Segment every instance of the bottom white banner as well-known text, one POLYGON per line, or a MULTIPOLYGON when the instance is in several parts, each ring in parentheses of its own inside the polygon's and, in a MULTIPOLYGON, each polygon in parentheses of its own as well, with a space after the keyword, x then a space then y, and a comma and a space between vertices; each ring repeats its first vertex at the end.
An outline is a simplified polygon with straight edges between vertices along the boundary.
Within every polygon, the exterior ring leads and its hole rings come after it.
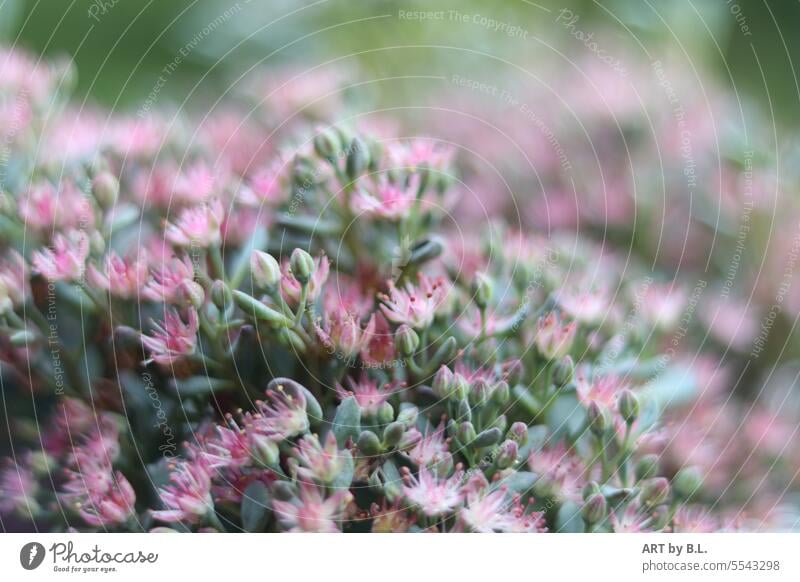
POLYGON ((416 575, 422 580, 446 576, 448 581, 460 576, 467 580, 537 579, 549 576, 572 580, 688 580, 800 580, 800 534, 581 534, 499 535, 455 534, 438 535, 390 534, 226 534, 4 534, 0 536, 0 577, 4 580, 72 579, 141 580, 151 577, 156 580, 194 575, 203 580, 257 575, 262 580, 276 579, 319 580, 334 582, 367 578, 373 582, 405 581, 416 575))

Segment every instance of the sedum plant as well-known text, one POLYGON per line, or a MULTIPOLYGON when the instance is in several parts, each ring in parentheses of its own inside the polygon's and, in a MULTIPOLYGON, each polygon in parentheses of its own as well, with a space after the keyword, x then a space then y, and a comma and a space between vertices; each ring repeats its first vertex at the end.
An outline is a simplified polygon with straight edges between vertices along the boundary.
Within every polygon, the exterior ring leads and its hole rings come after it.
POLYGON ((792 471, 792 451, 757 445, 745 461, 733 457, 755 434, 727 423, 729 385, 716 374, 717 354, 698 351, 689 333, 694 290, 586 239, 542 235, 499 215, 474 219, 459 215, 460 173, 457 151, 430 138, 378 137, 362 129, 303 116, 281 134, 268 114, 248 120, 234 105, 197 124, 194 135, 163 117, 109 117, 106 124, 72 109, 58 91, 69 71, 37 65, 14 52, 19 71, 0 78, 3 95, 25 95, 31 115, 17 130, 3 184, 0 307, 4 411, 12 430, 9 457, 0 475, 3 528, 95 531, 480 532, 591 532, 694 531, 777 528, 784 489, 771 475, 792 471))

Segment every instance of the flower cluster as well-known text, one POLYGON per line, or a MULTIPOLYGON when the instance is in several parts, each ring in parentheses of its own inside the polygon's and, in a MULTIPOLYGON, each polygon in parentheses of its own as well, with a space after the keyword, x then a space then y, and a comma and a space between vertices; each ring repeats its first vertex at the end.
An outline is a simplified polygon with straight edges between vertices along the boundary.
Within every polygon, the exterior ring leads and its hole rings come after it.
POLYGON ((4 400, 15 444, 0 473, 0 510, 5 528, 39 530, 374 532, 718 531, 785 528, 798 514, 786 492, 796 492, 800 450, 794 437, 796 418, 732 392, 735 380, 716 345, 705 345, 693 319, 697 304, 688 283, 585 237, 541 234, 512 226, 500 210, 478 219, 457 204, 468 168, 451 148, 431 138, 374 137, 368 128, 320 123, 306 105, 316 85, 284 86, 255 117, 231 104, 199 125, 191 140, 162 119, 111 117, 107 123, 72 109, 54 90, 67 70, 37 67, 14 52, 0 69, 0 94, 63 102, 57 118, 29 119, 4 175, 0 275, 0 360, 3 364, 4 400), (57 156, 38 158, 60 140, 57 156))

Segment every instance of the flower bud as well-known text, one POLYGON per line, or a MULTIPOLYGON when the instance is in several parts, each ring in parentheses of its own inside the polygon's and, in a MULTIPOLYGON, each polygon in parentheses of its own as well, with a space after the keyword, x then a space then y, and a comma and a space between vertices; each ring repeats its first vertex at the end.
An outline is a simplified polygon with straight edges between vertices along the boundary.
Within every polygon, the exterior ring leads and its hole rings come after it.
POLYGON ((291 272, 295 279, 303 285, 307 284, 315 270, 315 265, 314 260, 309 253, 297 247, 291 254, 290 263, 291 272))
POLYGON ((554 385, 560 388, 562 388, 572 381, 575 369, 575 365, 571 356, 567 355, 558 361, 554 368, 552 377, 554 385))
POLYGON ((491 446, 499 442, 502 437, 502 431, 495 427, 483 431, 479 434, 477 436, 472 443, 473 446, 477 448, 482 448, 491 446))
POLYGON ((295 492, 293 486, 289 482, 285 481, 278 481, 273 484, 272 488, 273 496, 277 499, 281 501, 292 501, 295 496, 295 492))
POLYGON ((669 484, 666 478, 660 477, 656 477, 644 481, 641 486, 641 499, 648 507, 653 507, 665 502, 669 494, 669 484))
POLYGON ((471 422, 467 421, 461 423, 458 428, 456 437, 457 436, 458 440, 462 445, 466 445, 472 443, 476 439, 477 435, 474 427, 471 422))
POLYGON ((591 497, 597 494, 601 493, 600 487, 596 481, 589 481, 584 487, 582 491, 582 497, 585 502, 591 497))
POLYGON ((388 424, 394 420, 394 408, 389 402, 385 402, 381 404, 378 410, 378 415, 377 413, 378 421, 382 424, 388 424))
POLYGON ((513 440, 506 440, 500 445, 500 449, 496 459, 496 465, 500 470, 504 470, 512 466, 516 462, 518 453, 518 444, 513 440))
POLYGON ((693 467, 687 467, 680 470, 673 479, 673 486, 676 496, 682 499, 688 499, 695 495, 702 485, 703 477, 697 468, 693 467))
POLYGON ((528 443, 528 428, 526 424, 520 421, 512 423, 505 438, 515 440, 522 448, 528 443))
POLYGON ((467 399, 463 399, 458 402, 457 411, 457 420, 462 421, 470 421, 472 417, 472 411, 467 399))
POLYGON ((638 418, 640 408, 638 399, 632 391, 626 388, 621 391, 619 397, 619 412, 627 424, 631 425, 638 418))
POLYGON ((434 395, 441 400, 446 400, 453 394, 455 385, 453 372, 448 367, 443 365, 439 369, 436 373, 433 379, 432 388, 434 395))
POLYGON ((102 208, 107 209, 112 208, 118 198, 119 190, 119 183, 116 177, 106 171, 102 171, 96 175, 92 182, 91 189, 94 197, 102 208))
POLYGON ((366 170, 369 165, 370 158, 369 153, 369 149, 362 139, 355 137, 350 144, 346 162, 346 171, 347 175, 350 180, 355 180, 366 170))
POLYGON ((459 400, 467 400, 469 393, 469 383, 465 377, 459 373, 455 373, 453 383, 454 381, 454 398, 457 398, 459 400))
POLYGON ((194 280, 186 280, 181 285, 180 290, 183 298, 188 303, 197 309, 198 309, 205 303, 205 292, 202 286, 194 280))
POLYGON ((251 273, 254 282, 257 288, 271 289, 276 287, 280 281, 281 277, 281 273, 280 266, 275 258, 271 255, 265 252, 258 250, 254 250, 251 254, 250 261, 251 273))
POLYGON ((509 386, 507 382, 500 380, 495 386, 492 393, 492 401, 499 406, 503 406, 509 402, 510 398, 510 390, 509 386))
POLYGON ((400 354, 407 357, 413 355, 418 349, 420 342, 419 336, 417 334, 409 325, 404 324, 399 327, 395 333, 395 344, 400 354))
POLYGON ((339 139, 339 135, 334 131, 330 129, 326 129, 315 136, 314 141, 314 147, 317 154, 322 158, 329 160, 335 159, 339 154, 341 150, 341 143, 339 139))
POLYGON ((383 437, 383 445, 387 448, 393 448, 399 443, 400 443, 405 433, 405 426, 400 422, 393 422, 384 428, 383 437))
POLYGON ((643 456, 636 464, 635 467, 635 474, 638 480, 642 480, 657 476, 659 465, 659 457, 654 454, 643 456))
POLYGON ((397 417, 397 421, 402 423, 408 428, 414 426, 417 422, 419 411, 416 406, 408 406, 402 407, 402 405, 397 417))
POLYGON ((233 301, 232 293, 228 285, 223 280, 216 280, 212 285, 210 294, 212 302, 220 311, 224 312, 232 305, 233 301))
POLYGON ((257 436, 251 439, 250 448, 251 454, 254 460, 260 465, 270 467, 275 467, 279 460, 279 449, 277 444, 268 438, 261 436, 257 436))
POLYGON ((487 275, 483 273, 476 273, 474 281, 473 279, 472 288, 473 298, 477 306, 481 309, 485 309, 491 301, 493 293, 493 283, 487 275))
POLYGON ((581 514, 585 522, 590 525, 593 525, 600 522, 605 518, 607 511, 607 503, 605 497, 599 493, 595 493, 586 500, 581 510, 581 514))
POLYGON ((537 323, 537 332, 535 338, 535 342, 540 354, 549 360, 556 360, 568 355, 572 347, 576 333, 577 328, 575 322, 565 323, 553 311, 547 315, 540 318, 537 323))
POLYGON ((519 383, 524 373, 524 367, 520 359, 512 359, 505 362, 502 367, 504 377, 511 386, 519 383))
POLYGON ((609 425, 609 421, 605 411, 597 402, 590 402, 587 411, 587 418, 589 428, 594 435, 598 437, 604 435, 609 425))
POLYGON ((365 456, 374 456, 380 454, 382 450, 381 444, 377 436, 374 432, 367 430, 360 432, 357 443, 358 448, 365 456))
POLYGON ((469 401, 472 406, 480 406, 484 404, 488 401, 491 391, 490 387, 486 380, 482 378, 477 378, 473 383, 469 393, 469 401))

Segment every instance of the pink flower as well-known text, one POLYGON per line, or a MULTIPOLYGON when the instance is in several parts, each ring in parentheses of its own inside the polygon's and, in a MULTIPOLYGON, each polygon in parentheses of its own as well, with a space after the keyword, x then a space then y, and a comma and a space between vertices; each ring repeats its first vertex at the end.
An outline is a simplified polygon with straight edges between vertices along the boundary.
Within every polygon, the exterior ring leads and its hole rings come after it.
POLYGON ((652 520, 650 515, 632 503, 624 511, 621 516, 613 512, 609 515, 609 519, 612 529, 615 533, 636 533, 652 531, 650 527, 652 520))
POLYGON ((234 424, 233 428, 228 428, 217 426, 215 433, 205 440, 205 448, 198 448, 197 455, 203 456, 210 469, 229 468, 237 468, 249 464, 251 460, 251 452, 246 432, 234 424))
POLYGON ((138 297, 147 277, 148 271, 147 259, 142 253, 134 258, 121 258, 112 250, 106 257, 103 273, 90 264, 87 276, 90 283, 104 290, 108 291, 113 295, 125 299, 130 299, 138 297))
POLYGON ((329 486, 343 470, 350 453, 346 451, 340 451, 335 436, 331 430, 326 437, 324 445, 320 443, 319 438, 315 435, 306 435, 298 443, 293 452, 294 456, 294 470, 298 478, 302 480, 316 481, 329 486))
MULTIPOLYGON (((308 283, 308 292, 307 301, 310 303, 316 301, 323 289, 323 287, 328 278, 330 270, 330 263, 328 257, 324 255, 315 259, 315 268, 312 276, 308 283)), ((298 280, 292 275, 289 262, 283 262, 282 268, 281 289, 282 294, 288 303, 295 306, 299 304, 301 296, 302 286, 298 280)))
POLYGON ((135 493, 131 485, 120 471, 114 472, 110 464, 105 459, 83 452, 76 455, 76 469, 68 472, 68 477, 59 496, 63 501, 74 506, 80 516, 88 525, 96 527, 105 527, 123 524, 134 515, 135 493))
POLYGON ((35 252, 32 259, 33 270, 52 281, 65 281, 72 282, 80 280, 84 273, 86 260, 89 254, 89 241, 85 233, 81 231, 72 231, 65 235, 57 234, 54 239, 52 248, 48 248, 35 252))
POLYGON ((356 192, 351 201, 351 207, 354 213, 396 222, 406 217, 416 202, 419 191, 420 179, 418 174, 413 174, 406 185, 393 184, 386 175, 382 175, 376 183, 368 188, 361 188, 356 192))
POLYGON ((276 389, 266 392, 269 402, 257 401, 258 413, 245 415, 245 425, 248 431, 274 441, 278 441, 298 435, 307 431, 309 427, 309 421, 306 410, 307 401, 302 391, 296 388, 291 384, 279 384, 276 389))
POLYGON ((184 291, 186 284, 194 281, 194 272, 192 263, 187 255, 181 259, 173 257, 167 262, 161 264, 152 274, 152 278, 147 282, 142 290, 142 296, 152 301, 163 302, 173 304, 183 304, 185 296, 184 291))
POLYGON ((351 501, 352 496, 347 489, 339 489, 326 498, 322 490, 312 483, 303 481, 299 485, 299 497, 291 502, 276 500, 272 502, 274 511, 282 525, 290 532, 303 532, 336 533, 341 531, 339 524, 343 519, 343 514, 347 504, 351 501))
POLYGON ((211 494, 211 481, 210 468, 201 456, 189 461, 184 460, 174 467, 170 477, 172 484, 159 489, 159 494, 162 502, 166 509, 162 510, 152 511, 153 518, 164 522, 185 522, 193 524, 202 520, 212 511, 214 506, 211 494))
POLYGON ((575 320, 584 324, 593 325, 599 323, 605 316, 611 306, 611 302, 604 290, 596 289, 591 290, 574 288, 570 290, 562 289, 557 294, 557 300, 561 308, 575 320))
POLYGON ((166 311, 163 324, 154 324, 155 328, 151 336, 142 336, 142 343, 150 352, 150 359, 145 362, 153 361, 163 365, 170 365, 184 357, 194 353, 196 346, 196 337, 199 326, 197 312, 191 307, 188 311, 188 322, 184 323, 177 311, 173 310, 166 311))
POLYGON ((196 162, 180 173, 175 179, 172 188, 172 192, 178 201, 193 204, 204 202, 208 200, 218 190, 217 183, 224 183, 225 176, 215 176, 215 172, 207 165, 203 162, 196 162))
POLYGON ((380 307, 387 319, 397 324, 406 324, 418 330, 425 329, 431 325, 438 309, 444 304, 449 292, 449 288, 444 277, 433 279, 420 273, 418 288, 408 283, 404 289, 398 289, 393 281, 389 281, 389 295, 383 294, 379 296, 384 303, 380 307))
POLYGON ((582 489, 585 484, 586 469, 581 461, 572 451, 568 451, 564 443, 560 441, 557 445, 532 452, 528 459, 528 465, 532 472, 538 476, 538 485, 559 499, 576 501, 580 499, 582 494, 582 489))
POLYGON ((175 223, 168 223, 165 228, 165 238, 174 245, 181 247, 195 247, 206 248, 221 243, 221 228, 224 218, 224 210, 221 202, 217 199, 213 199, 208 203, 184 209, 175 223))
POLYGON ((575 336, 577 327, 575 321, 565 324, 555 312, 550 312, 549 314, 539 319, 537 323, 537 332, 535 338, 536 345, 540 353, 546 358, 550 360, 558 360, 570 353, 575 336))
POLYGON ((502 487, 492 491, 488 491, 488 483, 482 491, 468 491, 465 496, 466 504, 459 512, 459 516, 472 531, 486 533, 507 531, 510 525, 507 513, 508 503, 506 499, 506 492, 502 487))
POLYGON ((701 507, 687 506, 681 506, 675 513, 673 520, 673 526, 672 531, 676 533, 713 533, 719 531, 720 527, 719 520, 715 517, 707 510, 701 507))
POLYGON ((670 285, 664 285, 652 284, 647 287, 641 297, 636 299, 640 302, 641 314, 646 321, 660 330, 669 330, 675 327, 679 320, 687 299, 685 292, 670 285))
POLYGON ((349 396, 353 396, 364 414, 371 415, 375 415, 384 403, 391 397, 395 390, 394 386, 390 384, 379 385, 378 381, 370 380, 363 372, 359 381, 355 381, 352 377, 348 378, 349 389, 345 389, 341 384, 337 384, 336 391, 339 398, 343 400, 349 396))
POLYGON ((417 506, 428 516, 439 516, 455 510, 462 502, 462 485, 463 471, 457 471, 451 478, 442 479, 437 477, 424 466, 420 466, 418 476, 414 476, 407 472, 405 474, 406 485, 403 486, 403 493, 410 502, 417 506))
POLYGON ((76 229, 84 225, 91 225, 94 221, 92 206, 87 197, 71 182, 64 182, 58 190, 49 182, 43 182, 34 185, 20 201, 19 210, 19 215, 27 225, 40 230, 55 228, 62 229, 76 229))
POLYGON ((413 170, 423 167, 431 168, 442 171, 447 169, 453 159, 454 151, 449 145, 438 143, 434 140, 421 138, 405 143, 393 143, 388 148, 388 156, 392 167, 413 170))
POLYGON ((314 325, 318 337, 327 351, 344 360, 350 360, 365 348, 375 329, 375 319, 371 316, 363 330, 356 314, 348 312, 341 308, 326 311, 325 327, 314 325))
POLYGON ((366 339, 364 347, 361 352, 361 358, 365 365, 371 366, 380 367, 396 359, 396 351, 394 341, 394 336, 388 322, 381 312, 377 312, 374 316, 374 328, 370 330, 370 334, 366 339))
POLYGON ((593 380, 586 378, 585 371, 581 370, 576 376, 576 388, 578 399, 585 407, 594 402, 610 412, 616 410, 617 397, 619 393, 626 385, 620 381, 618 377, 612 375, 606 376, 602 376, 593 380))
POLYGON ((449 451, 449 441, 446 437, 445 427, 443 423, 440 423, 439 427, 430 434, 426 434, 416 442, 412 448, 407 453, 409 458, 420 466, 431 467, 437 473, 441 463, 443 467, 452 466, 452 457, 449 451))
POLYGON ((288 198, 291 190, 287 185, 287 174, 291 164, 287 160, 278 159, 269 166, 259 170, 252 175, 237 198, 237 202, 254 207, 260 207, 264 205, 275 207, 285 202, 288 198))
POLYGON ((37 479, 28 463, 16 463, 10 462, 0 473, 0 514, 6 514, 16 511, 23 514, 33 513, 38 506, 35 498, 39 488, 37 479))

